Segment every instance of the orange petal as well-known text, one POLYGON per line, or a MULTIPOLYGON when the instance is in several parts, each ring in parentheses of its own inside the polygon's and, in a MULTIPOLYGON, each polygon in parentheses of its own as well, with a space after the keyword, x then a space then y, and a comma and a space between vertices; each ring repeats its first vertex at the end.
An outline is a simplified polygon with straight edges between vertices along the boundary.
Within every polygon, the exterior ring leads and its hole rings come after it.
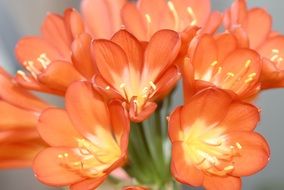
POLYGON ((114 86, 115 86, 119 87, 122 83, 129 80, 129 72, 127 56, 126 55, 122 48, 118 45, 110 41, 104 40, 95 40, 92 47, 94 57, 99 71, 103 77, 106 81, 114 86))
POLYGON ((0 124, 0 131, 12 129, 29 128, 34 128, 37 122, 38 118, 38 113, 33 112, 25 110, 26 109, 20 109, 20 108, 7 103, 7 102, 0 100, 0 119, 1 117, 0 124))
POLYGON ((74 65, 75 68, 85 77, 89 79, 90 79, 94 76, 93 75, 97 73, 97 70, 96 65, 92 59, 91 50, 90 52, 91 43, 92 39, 91 36, 86 33, 84 33, 80 35, 73 41, 72 46, 72 61, 74 65))
POLYGON ((49 43, 56 48, 56 50, 60 52, 60 53, 67 61, 70 60, 70 47, 72 40, 71 32, 67 29, 63 17, 55 14, 49 13, 46 17, 41 28, 42 34, 44 39, 49 43))
POLYGON ((221 126, 227 127, 227 128, 230 132, 233 131, 253 131, 255 128, 260 119, 260 117, 259 110, 254 106, 250 104, 244 103, 236 102, 231 104, 229 108, 226 110, 228 111, 226 116, 224 120, 218 125, 221 126))
POLYGON ((80 139, 81 135, 75 130, 73 125, 66 112, 63 110, 51 108, 46 110, 41 114, 37 128, 40 135, 50 146, 56 146, 73 147, 77 147, 78 145, 76 139, 80 139))
MULTIPOLYGON (((1 169, 22 168, 30 167, 32 166, 32 162, 35 156, 43 149, 45 145, 43 143, 40 139, 28 139, 30 140, 25 139, 25 140, 21 142, 9 143, 6 141, 0 145, 0 167, 1 169)), ((25 133, 20 133, 22 134, 18 134, 18 136, 11 136, 11 138, 16 138, 27 134, 25 133)))
POLYGON ((232 97, 227 93, 226 92, 219 89, 210 87, 201 91, 192 97, 191 101, 183 107, 181 114, 181 120, 182 128, 189 127, 195 122, 198 121, 203 122, 209 127, 213 124, 219 123, 219 122, 223 120, 227 112, 227 110, 232 101, 232 97))
POLYGON ((75 82, 69 87, 66 93, 66 108, 69 115, 75 127, 80 134, 85 135, 96 134, 96 128, 103 128, 108 131, 112 131, 110 129, 110 125, 108 109, 105 104, 102 98, 98 93, 98 92, 93 89, 91 84, 86 82, 75 82))
POLYGON ((127 112, 124 109, 122 105, 122 102, 118 100, 112 100, 109 104, 109 113, 111 122, 112 130, 114 136, 116 141, 121 147, 122 152, 127 152, 128 143, 130 128, 130 123, 127 112))
POLYGON ((216 42, 218 53, 218 60, 219 62, 223 62, 226 57, 233 51, 238 47, 237 40, 232 34, 228 33, 224 33, 217 37, 216 42))
POLYGON ((244 25, 248 23, 245 23, 245 22, 247 18, 248 12, 247 8, 247 4, 246 0, 235 0, 232 5, 230 11, 231 11, 230 26, 233 27, 238 24, 244 25))
POLYGON ((249 38, 250 42, 250 46, 253 50, 254 49, 260 46, 268 37, 272 27, 272 20, 271 15, 269 15, 267 11, 263 9, 259 8, 253 8, 255 9, 251 9, 248 14, 248 26, 247 31, 249 38))
POLYGON ((119 45, 124 51, 125 52, 129 63, 130 63, 129 66, 131 78, 132 80, 136 80, 138 83, 140 80, 140 75, 143 65, 143 58, 144 54, 143 48, 138 40, 131 34, 125 30, 121 30, 114 34, 114 35, 111 40, 112 41, 119 45))
POLYGON ((191 59, 192 57, 192 63, 194 67, 195 75, 195 79, 206 79, 208 74, 210 74, 210 73, 213 68, 211 65, 216 61, 217 61, 217 46, 215 42, 215 41, 211 35, 204 35, 197 41, 193 41, 189 50, 190 51, 192 52, 191 59), (198 43, 195 46, 194 43, 198 43), (206 54, 203 53, 206 52, 206 54))
POLYGON ((147 81, 155 81, 155 80, 157 76, 171 65, 179 52, 181 45, 181 40, 180 36, 176 32, 169 30, 161 30, 153 35, 146 49, 145 54, 145 58, 144 62, 146 63, 143 70, 142 81, 145 81, 147 78, 147 81))
POLYGON ((171 170, 172 174, 179 182, 192 186, 200 186, 203 182, 204 175, 202 171, 196 168, 186 156, 186 152, 185 154, 184 149, 184 144, 180 142, 174 142, 172 146, 172 153, 171 170))
POLYGON ((65 91, 70 84, 75 81, 84 80, 84 78, 70 63, 61 61, 53 61, 48 67, 42 74, 40 74, 38 79, 40 82, 53 89, 64 91, 65 91))
POLYGON ((41 111, 46 108, 49 107, 47 106, 49 105, 42 101, 38 98, 30 93, 26 90, 15 84, 11 79, 3 77, 3 75, 0 75, 0 83, 1 87, 0 94, 1 99, 2 99, 13 105, 29 110, 37 111, 41 111))
POLYGON ((84 32, 84 24, 80 14, 74 9, 70 8, 64 11, 64 20, 69 28, 73 38, 75 38, 84 32))
POLYGON ((206 22, 209 17, 210 13, 211 5, 209 0, 202 0, 198 1, 192 0, 172 0, 173 3, 179 15, 179 19, 185 23, 187 23, 184 25, 191 25, 193 24, 197 26, 204 26, 206 22), (192 11, 192 13, 188 10, 191 9, 192 11))
POLYGON ((62 57, 59 53, 54 47, 46 41, 40 38, 36 37, 26 37, 24 38, 23 38, 17 43, 15 51, 16 52, 16 56, 19 62, 25 67, 27 66, 28 62, 32 62, 37 69, 40 70, 43 68, 42 63, 39 61, 41 56, 44 55, 49 61, 56 60, 62 58, 62 57))
POLYGON ((84 179, 82 176, 71 170, 66 166, 64 165, 65 161, 68 163, 68 161, 76 161, 81 158, 79 158, 72 149, 66 148, 47 148, 38 154, 34 160, 33 165, 33 170, 37 179, 42 182, 49 185, 56 186, 60 186, 69 185, 80 181, 84 179), (59 155, 61 155, 66 153, 67 157, 66 159, 60 158, 59 159, 59 155))
POLYGON ((232 171, 232 175, 237 176, 246 176, 251 175, 261 170, 267 165, 269 160, 270 154, 269 146, 266 141, 262 136, 257 133, 251 132, 233 132, 229 134, 228 133, 230 143, 233 144, 239 143, 241 145, 241 149, 239 151, 239 156, 235 156, 233 160, 234 166, 234 170, 232 171))
POLYGON ((178 67, 175 65, 171 66, 173 67, 168 68, 165 72, 166 73, 162 73, 161 77, 157 79, 156 83, 155 81, 156 87, 156 91, 153 97, 150 98, 157 101, 160 100, 166 96, 175 86, 180 78, 181 78, 181 74, 178 67))
POLYGON ((81 3, 81 11, 84 18, 84 20, 89 30, 94 38, 104 38, 108 39, 112 36, 113 32, 111 18, 111 13, 108 6, 108 2, 104 0, 83 0, 81 3))
POLYGON ((91 179, 87 179, 71 185, 70 188, 70 190, 93 190, 98 187, 101 183, 103 183, 107 176, 105 175, 97 177, 91 179))
POLYGON ((175 29, 173 28, 174 24, 174 20, 172 14, 169 9, 168 5, 167 5, 166 1, 162 0, 155 0, 155 5, 152 4, 154 3, 150 0, 139 0, 137 3, 137 5, 143 17, 144 16, 145 16, 144 20, 147 21, 146 16, 147 14, 150 18, 151 22, 147 24, 149 24, 148 32, 151 34, 159 30, 164 29, 175 29))
POLYGON ((202 33, 214 34, 220 26, 223 20, 223 16, 222 13, 218 12, 219 11, 215 11, 211 13, 205 25, 202 29, 202 33))
POLYGON ((145 23, 143 19, 144 19, 141 15, 138 9, 134 4, 130 3, 126 3, 122 9, 121 12, 122 19, 125 26, 127 30, 133 34, 134 34, 134 36, 140 40, 145 41, 147 40, 147 34, 146 27, 145 23))
POLYGON ((181 125, 181 121, 180 119, 182 107, 177 107, 170 115, 168 119, 168 123, 169 127, 168 132, 171 142, 179 141, 183 140, 183 135, 181 125))
POLYGON ((240 178, 236 177, 228 176, 221 177, 217 176, 208 176, 206 175, 204 179, 204 183, 203 184, 206 189, 207 190, 241 190, 242 183, 240 178))

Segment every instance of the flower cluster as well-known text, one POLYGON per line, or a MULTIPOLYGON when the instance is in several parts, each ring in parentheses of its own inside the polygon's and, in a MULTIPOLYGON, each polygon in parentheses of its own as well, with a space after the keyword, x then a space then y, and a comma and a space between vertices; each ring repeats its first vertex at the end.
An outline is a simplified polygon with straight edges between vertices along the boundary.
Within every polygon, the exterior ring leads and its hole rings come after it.
MULTIPOLYGON (((284 67, 283 63, 284 47, 284 36, 272 30, 272 19, 268 12, 261 8, 248 9, 246 0, 237 0, 223 13, 211 10, 210 0, 139 0, 135 3, 124 0, 81 0, 81 14, 74 9, 67 9, 63 15, 49 14, 43 22, 40 35, 25 37, 18 42, 16 48, 16 56, 23 69, 18 71, 14 78, 1 69, 0 73, 0 143, 0 168, 10 168, 32 166, 36 177, 43 183, 53 186, 68 186, 73 190, 91 190, 97 188, 111 175, 120 178, 124 168, 128 173, 125 178, 137 179, 124 186, 124 190, 137 190, 150 189, 150 185, 157 185, 163 190, 165 181, 155 184, 147 184, 147 180, 141 182, 141 178, 126 167, 136 163, 128 149, 132 142, 140 142, 139 136, 135 137, 132 128, 138 128, 132 124, 147 122, 150 117, 161 109, 161 105, 168 97, 173 98, 172 92, 181 78, 185 103, 177 108, 168 116, 168 137, 160 147, 165 147, 171 158, 170 168, 171 174, 178 182, 192 186, 203 186, 208 190, 241 190, 241 177, 255 174, 267 165, 270 155, 269 144, 255 129, 260 119, 260 109, 253 105, 253 100, 262 90, 284 86, 284 67), (30 90, 62 96, 65 101, 65 107, 61 108, 45 103, 32 94, 30 90), (166 144, 171 141, 171 150, 166 144)), ((143 133, 142 143, 147 141, 147 134, 143 133)), ((153 149, 145 144, 147 151, 153 153, 153 149)), ((160 121, 166 118, 155 118, 160 121)), ((153 138, 161 139, 160 135, 153 138)))

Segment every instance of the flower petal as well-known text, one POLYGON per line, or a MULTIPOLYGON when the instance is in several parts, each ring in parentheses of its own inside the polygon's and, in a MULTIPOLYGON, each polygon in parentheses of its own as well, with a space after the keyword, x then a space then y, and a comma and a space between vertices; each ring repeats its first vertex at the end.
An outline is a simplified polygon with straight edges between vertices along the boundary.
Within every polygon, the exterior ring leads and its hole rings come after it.
POLYGON ((91 36, 86 33, 84 33, 75 38, 75 39, 72 44, 72 61, 74 65, 75 68, 85 77, 89 79, 91 79, 95 73, 96 74, 98 72, 96 66, 97 65, 93 62, 91 52, 90 50, 91 44, 92 39, 91 36))
POLYGON ((233 131, 253 131, 255 128, 260 119, 260 117, 259 110, 254 106, 250 104, 244 103, 236 102, 231 104, 229 108, 227 110, 227 114, 225 118, 219 125, 222 126, 226 127, 230 132, 233 131))
POLYGON ((253 50, 254 49, 260 46, 268 37, 272 27, 272 18, 266 10, 259 8, 253 8, 255 9, 251 9, 248 14, 248 22, 247 26, 248 26, 247 31, 249 38, 250 46, 253 50))
POLYGON ((195 122, 203 122, 209 127, 216 124, 223 120, 226 115, 227 111, 227 109, 231 103, 232 101, 232 97, 227 93, 226 92, 216 88, 209 87, 209 88, 203 90, 198 93, 192 97, 191 101, 188 104, 184 105, 181 114, 181 120, 182 128, 186 127, 190 127, 195 122))
POLYGON ((220 177, 218 176, 205 176, 204 178, 204 182, 203 184, 206 189, 207 190, 240 190, 241 188, 242 183, 240 178, 231 176, 220 177))
POLYGON ((84 24, 80 14, 75 9, 69 8, 64 11, 64 19, 66 24, 69 28, 73 38, 75 38, 84 32, 84 24))
POLYGON ((228 134, 230 142, 228 143, 234 144, 239 143, 240 146, 241 144, 241 149, 239 151, 239 156, 235 156, 233 160, 234 166, 234 170, 232 171, 232 175, 237 176, 246 176, 251 175, 261 170, 267 165, 269 160, 270 154, 269 146, 266 141, 262 136, 257 133, 251 132, 233 132, 229 134, 228 134))
POLYGON ((168 134, 170 138, 171 142, 173 142, 183 140, 181 125, 181 117, 180 119, 182 107, 177 107, 170 115, 168 121, 169 128, 168 130, 168 134))
POLYGON ((70 63, 62 61, 53 61, 48 67, 41 75, 40 73, 38 80, 42 83, 51 88, 57 90, 65 91, 70 84, 75 81, 84 80, 84 78, 70 63))
POLYGON ((226 33, 217 37, 216 42, 217 47, 218 51, 218 60, 219 62, 223 62, 226 57, 233 51, 236 49, 237 49, 238 43, 236 38, 232 34, 228 33, 226 35, 226 33))
POLYGON ((82 176, 71 170, 62 163, 62 162, 66 161, 61 158, 59 158, 59 155, 64 154, 66 154, 68 158, 68 161, 74 160, 78 160, 78 156, 76 156, 72 149, 66 148, 47 148, 38 154, 34 160, 33 165, 33 170, 37 179, 42 182, 49 185, 56 186, 62 186, 72 184, 80 181, 84 179, 82 176))
POLYGON ((30 128, 34 128, 35 124, 36 125, 38 118, 38 114, 34 112, 28 111, 24 109, 20 109, 20 108, 7 103, 7 102, 0 100, 0 119, 1 117, 0 124, 0 131, 8 130, 13 129, 30 128))
POLYGON ((171 170, 172 174, 179 182, 192 186, 200 186, 203 182, 204 175, 202 171, 196 168, 186 156, 184 144, 180 142, 174 142, 172 146, 172 153, 171 170))
POLYGON ((125 53, 122 48, 118 45, 110 41, 104 40, 95 40, 92 47, 94 57, 99 71, 103 77, 106 81, 114 86, 118 87, 118 89, 122 82, 123 83, 129 80, 129 70, 127 57, 125 53))
POLYGON ((114 34, 114 35, 111 40, 112 41, 119 45, 124 51, 127 57, 129 63, 129 67, 131 79, 132 81, 135 80, 138 84, 140 80, 140 75, 143 65, 143 52, 144 54, 143 48, 138 40, 131 34, 125 30, 121 30, 114 34))
POLYGON ((146 49, 145 53, 144 62, 145 62, 141 81, 145 81, 147 78, 147 81, 155 81, 155 80, 157 76, 171 65, 179 52, 181 45, 181 40, 180 36, 176 32, 169 30, 161 30, 153 35, 146 49))
POLYGON ((84 135, 96 134, 97 128, 102 128, 110 132, 110 125, 108 109, 105 103, 102 98, 98 93, 98 92, 93 89, 91 84, 86 82, 76 82, 71 84, 66 93, 66 109, 75 127, 80 134, 84 135))
POLYGON ((140 40, 145 41, 147 40, 147 35, 146 26, 142 16, 141 15, 138 9, 134 4, 130 3, 126 3, 123 7, 121 11, 121 14, 123 22, 125 25, 126 29, 132 33, 136 37, 140 40))
POLYGON ((46 142, 51 146, 73 147, 77 147, 78 145, 77 141, 76 140, 81 138, 81 136, 75 129, 69 117, 65 111, 60 109, 51 108, 46 110, 41 114, 37 127, 37 129, 39 133, 42 138, 46 142))

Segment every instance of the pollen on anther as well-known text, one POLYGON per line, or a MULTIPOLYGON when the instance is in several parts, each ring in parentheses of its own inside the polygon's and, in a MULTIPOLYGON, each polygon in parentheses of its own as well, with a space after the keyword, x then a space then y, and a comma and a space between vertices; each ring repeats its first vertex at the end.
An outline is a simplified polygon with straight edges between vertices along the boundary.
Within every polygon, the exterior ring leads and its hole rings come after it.
POLYGON ((214 61, 209 65, 214 66, 218 64, 218 61, 216 60, 214 61))
POLYGON ((242 149, 242 145, 241 147, 240 143, 237 142, 236 145, 238 149, 242 149))
POLYGON ((32 81, 27 77, 26 73, 20 70, 18 70, 17 73, 19 75, 26 81, 32 81))
POLYGON ((249 58, 245 63, 245 67, 248 68, 251 64, 252 62, 249 58))
POLYGON ((58 158, 62 159, 64 156, 62 154, 58 154, 58 158))
POLYGON ((150 85, 153 89, 154 90, 158 89, 157 88, 155 84, 151 81, 149 83, 150 85))
POLYGON ((123 84, 120 84, 120 88, 125 88, 126 84, 125 83, 121 83, 123 84))
POLYGON ((235 168, 234 167, 233 165, 228 165, 230 166, 226 166, 224 169, 225 171, 229 171, 235 168))
POLYGON ((110 89, 110 86, 106 86, 105 89, 108 90, 110 89))
POLYGON ((279 53, 279 49, 272 49, 272 53, 280 54, 279 53))
POLYGON ((234 73, 230 72, 229 73, 228 71, 227 76, 234 77, 236 75, 234 73))

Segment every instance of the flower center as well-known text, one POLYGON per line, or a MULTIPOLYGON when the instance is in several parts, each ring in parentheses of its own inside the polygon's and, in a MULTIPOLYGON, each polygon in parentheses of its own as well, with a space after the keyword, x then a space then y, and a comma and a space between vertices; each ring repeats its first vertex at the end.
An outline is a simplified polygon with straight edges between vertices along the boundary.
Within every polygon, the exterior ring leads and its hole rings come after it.
POLYGON ((234 169, 233 157, 239 155, 239 150, 243 148, 240 143, 233 144, 229 144, 228 138, 225 134, 225 129, 214 125, 210 126, 206 126, 203 121, 198 121, 190 128, 186 135, 185 142, 186 146, 186 150, 187 155, 191 162, 199 169, 209 174, 212 174, 220 176, 224 176, 229 173, 234 169))

